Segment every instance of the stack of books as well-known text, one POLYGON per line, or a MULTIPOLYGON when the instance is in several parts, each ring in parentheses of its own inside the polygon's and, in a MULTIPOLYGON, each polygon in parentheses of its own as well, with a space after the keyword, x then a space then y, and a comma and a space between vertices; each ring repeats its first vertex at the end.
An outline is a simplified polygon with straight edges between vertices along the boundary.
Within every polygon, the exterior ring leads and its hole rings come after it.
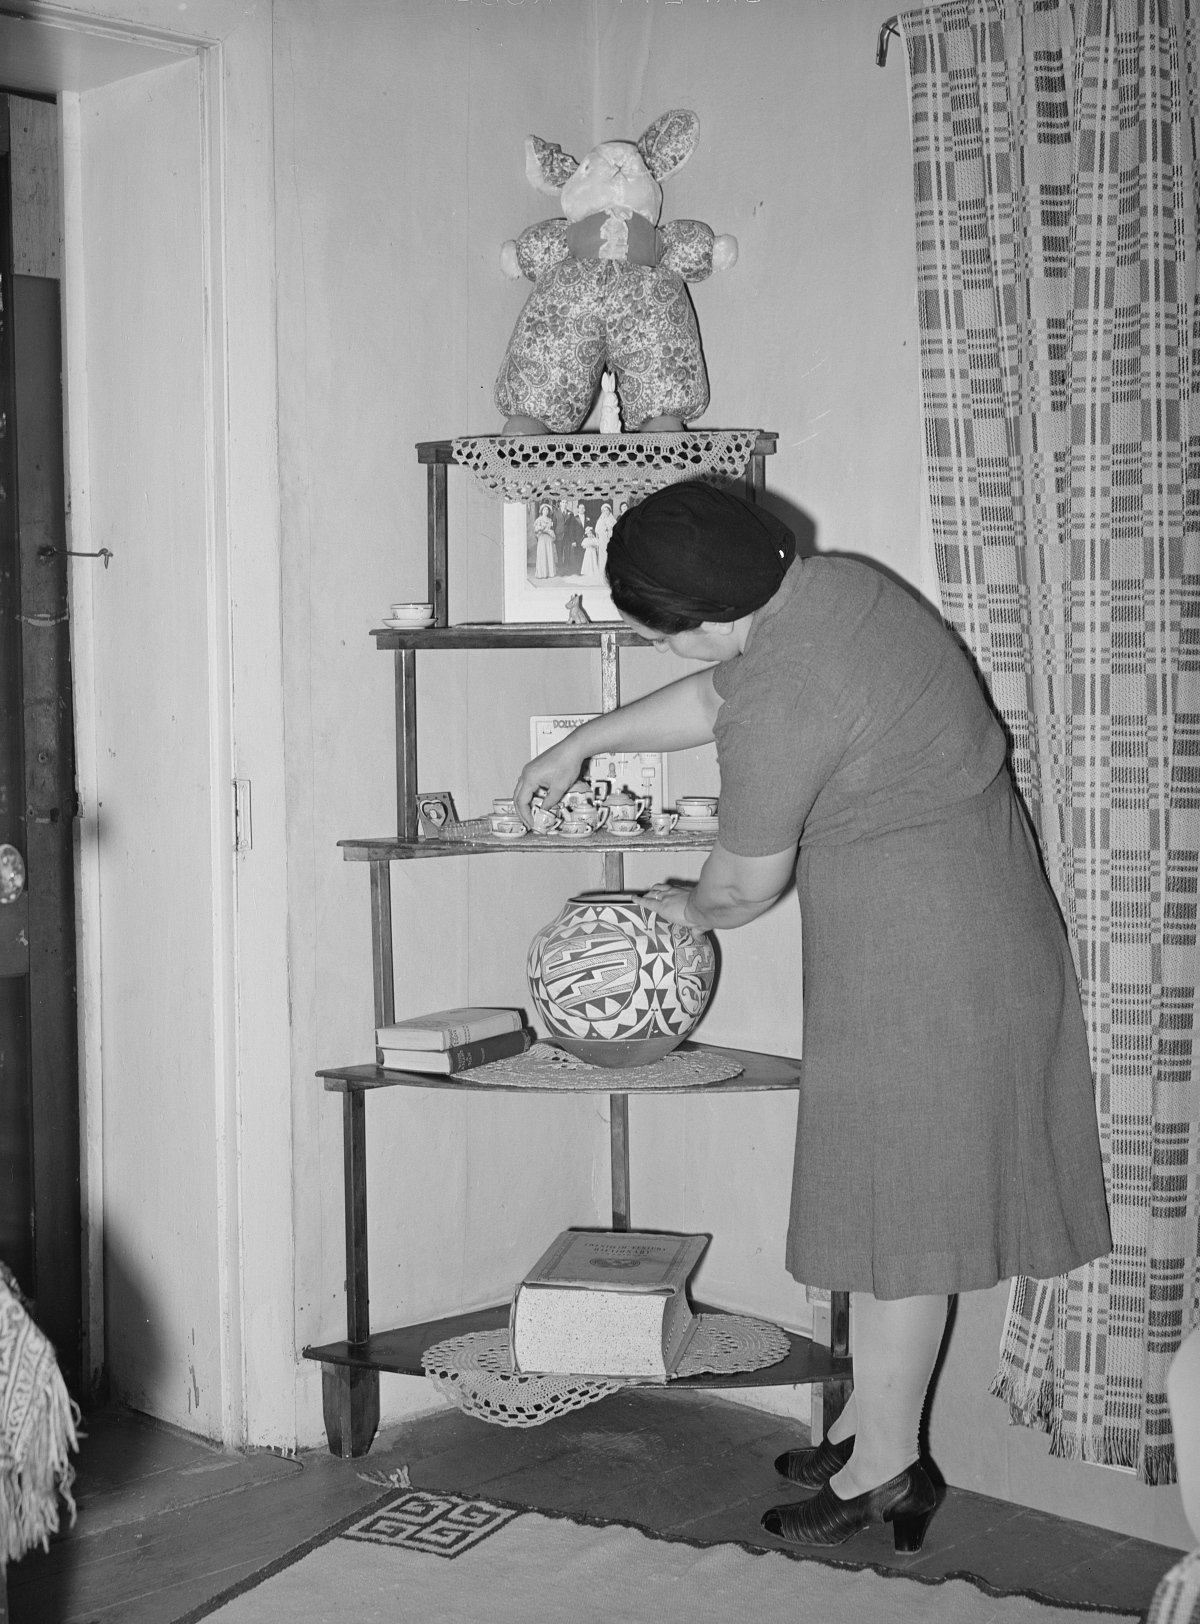
POLYGON ((560 1235, 517 1288, 510 1313, 510 1338, 515 1371, 618 1377, 649 1382, 666 1382, 675 1371, 698 1325, 687 1298, 686 1283, 708 1243, 708 1236, 636 1232, 565 1231, 560 1235))
POLYGON ((535 1034, 524 1027, 522 1009, 467 1007, 431 1013, 376 1030, 376 1064, 386 1069, 452 1076, 480 1065, 522 1053, 535 1041, 535 1034))

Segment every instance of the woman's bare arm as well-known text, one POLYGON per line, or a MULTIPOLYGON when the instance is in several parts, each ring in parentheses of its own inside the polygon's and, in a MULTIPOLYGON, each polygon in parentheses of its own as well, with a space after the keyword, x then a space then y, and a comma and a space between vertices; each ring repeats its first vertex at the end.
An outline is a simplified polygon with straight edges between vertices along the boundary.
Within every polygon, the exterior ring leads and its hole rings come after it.
POLYGON ((713 728, 721 702, 712 683, 712 667, 693 674, 580 726, 556 745, 525 765, 513 793, 518 814, 530 824, 530 803, 537 792, 544 791, 545 805, 552 808, 578 777, 583 761, 598 753, 677 750, 713 742, 713 728))
POLYGON ((644 893, 644 904, 673 922, 691 924, 702 929, 739 927, 766 912, 788 886, 796 861, 796 847, 765 856, 745 857, 729 852, 717 842, 694 885, 663 882, 644 893))

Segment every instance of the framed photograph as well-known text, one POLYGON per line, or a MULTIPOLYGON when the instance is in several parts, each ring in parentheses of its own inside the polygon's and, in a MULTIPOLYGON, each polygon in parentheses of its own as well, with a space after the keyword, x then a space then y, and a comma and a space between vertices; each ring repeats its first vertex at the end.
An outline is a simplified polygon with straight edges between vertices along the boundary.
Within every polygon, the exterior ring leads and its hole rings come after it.
POLYGON ((523 502, 504 502, 504 622, 568 622, 575 599, 593 622, 620 620, 608 592, 603 570, 607 545, 617 518, 629 504, 630 497, 615 494, 605 498, 543 497, 523 502))
MULTIPOLYGON (((662 811, 668 803, 666 781, 666 756, 659 752, 615 752, 595 755, 585 763, 584 774, 592 783, 606 780, 612 790, 623 789, 636 796, 647 796, 651 813, 662 811)), ((576 727, 593 718, 595 712, 570 715, 545 715, 530 717, 530 753, 533 758, 545 752, 576 727)))
POLYGON ((417 803, 420 836, 437 837, 445 831, 447 825, 458 823, 451 792, 418 792, 417 803))

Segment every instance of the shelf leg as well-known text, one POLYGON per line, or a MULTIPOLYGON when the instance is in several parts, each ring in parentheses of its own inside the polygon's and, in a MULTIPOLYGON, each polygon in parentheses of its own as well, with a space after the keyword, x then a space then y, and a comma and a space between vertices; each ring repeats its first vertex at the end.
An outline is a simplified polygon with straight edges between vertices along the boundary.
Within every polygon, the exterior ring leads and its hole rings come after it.
POLYGON ((392 1025, 395 1019, 394 1001, 393 942, 389 861, 379 861, 370 863, 371 887, 372 960, 373 965, 375 1025, 379 1027, 392 1025))
POLYGON ((622 1093, 610 1095, 610 1140, 612 1207, 612 1230, 625 1232, 630 1228, 629 1167, 629 1095, 622 1093))
POLYGON ((395 653, 395 716, 396 738, 397 824, 398 839, 404 842, 415 842, 418 838, 417 785, 417 738, 415 649, 402 649, 395 653))
POLYGON ((379 1371, 322 1363, 323 1415, 330 1453, 339 1458, 359 1458, 368 1453, 380 1422, 379 1371))
MULTIPOLYGON (((833 1422, 845 1407, 853 1390, 853 1381, 849 1378, 835 1378, 813 1388, 811 1432, 812 1441, 817 1444, 824 1438, 833 1422)), ((830 1295, 829 1344, 831 1352, 836 1356, 845 1357, 849 1352, 849 1292, 832 1291, 830 1295)))
MULTIPOLYGON (((343 1094, 343 1130, 346 1272, 347 1341, 354 1345, 366 1342, 369 1330, 365 1099, 361 1090, 353 1089, 343 1094)), ((330 1452, 342 1458, 367 1454, 379 1421, 379 1375, 373 1370, 324 1364, 322 1368, 323 1409, 330 1452)))
POLYGON ((428 595, 434 609, 434 626, 445 627, 448 623, 447 585, 448 569, 447 464, 434 462, 427 469, 428 559, 428 595))
POLYGON ((755 452, 751 457, 745 476, 745 494, 747 500, 756 503, 765 489, 765 454, 755 452))

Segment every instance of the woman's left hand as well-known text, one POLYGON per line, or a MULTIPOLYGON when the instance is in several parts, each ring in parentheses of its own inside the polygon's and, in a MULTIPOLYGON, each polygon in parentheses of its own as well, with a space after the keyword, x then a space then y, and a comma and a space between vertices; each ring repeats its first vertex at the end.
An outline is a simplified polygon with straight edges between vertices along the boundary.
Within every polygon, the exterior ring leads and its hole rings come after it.
POLYGON ((693 921, 687 918, 685 912, 694 888, 692 884, 664 881, 649 888, 640 899, 644 909, 654 913, 672 923, 682 925, 692 925, 693 921))

